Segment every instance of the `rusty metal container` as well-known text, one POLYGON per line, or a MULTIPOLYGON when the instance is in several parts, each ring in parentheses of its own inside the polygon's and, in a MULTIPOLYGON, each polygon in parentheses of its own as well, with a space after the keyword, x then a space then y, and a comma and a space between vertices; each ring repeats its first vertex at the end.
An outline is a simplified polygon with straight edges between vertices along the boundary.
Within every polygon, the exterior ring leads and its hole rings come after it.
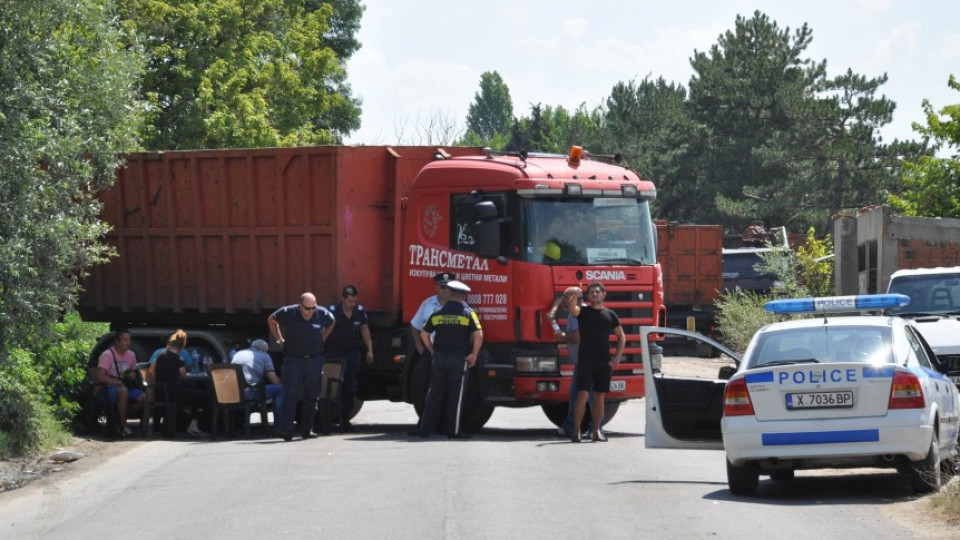
POLYGON ((120 256, 95 270, 86 281, 79 308, 85 319, 123 324, 262 324, 267 314, 280 306, 297 302, 302 291, 313 291, 321 304, 335 302, 343 285, 352 284, 360 290, 360 299, 374 317, 394 321, 399 313, 400 200, 419 170, 439 152, 451 155, 478 155, 479 148, 317 146, 313 147, 139 153, 127 155, 127 164, 118 174, 117 183, 103 195, 103 218, 114 227, 107 239, 120 256))

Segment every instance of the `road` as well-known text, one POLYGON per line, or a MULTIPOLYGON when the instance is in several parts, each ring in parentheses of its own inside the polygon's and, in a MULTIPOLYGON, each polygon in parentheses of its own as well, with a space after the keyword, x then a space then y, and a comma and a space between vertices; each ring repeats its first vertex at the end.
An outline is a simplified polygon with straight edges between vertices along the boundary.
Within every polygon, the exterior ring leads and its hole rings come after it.
POLYGON ((608 427, 609 443, 573 443, 553 437, 552 428, 538 408, 497 410, 485 429, 471 440, 421 439, 406 436, 416 417, 410 405, 383 402, 367 403, 355 421, 365 432, 287 443, 261 438, 211 442, 154 439, 86 473, 0 500, 0 538, 98 539, 103 538, 260 538, 414 538, 418 539, 583 538, 845 538, 898 539, 923 537, 916 529, 890 517, 889 505, 911 499, 909 485, 894 475, 798 475, 797 481, 779 484, 764 479, 757 498, 734 498, 727 490, 722 452, 643 449, 643 401, 626 403, 608 427))

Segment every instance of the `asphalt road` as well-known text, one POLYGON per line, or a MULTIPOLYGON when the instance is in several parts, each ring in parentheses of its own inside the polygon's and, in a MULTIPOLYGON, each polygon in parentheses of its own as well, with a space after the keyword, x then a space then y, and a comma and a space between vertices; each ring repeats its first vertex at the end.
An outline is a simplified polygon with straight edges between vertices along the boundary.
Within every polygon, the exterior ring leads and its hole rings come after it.
POLYGON ((100 539, 105 538, 389 538, 688 538, 849 538, 898 539, 919 537, 916 531, 889 516, 886 506, 912 498, 908 484, 893 474, 804 475, 791 483, 762 480, 758 498, 735 498, 727 491, 723 452, 644 450, 642 400, 626 403, 608 427, 609 442, 575 444, 554 437, 552 427, 538 408, 497 410, 485 429, 471 440, 421 439, 406 436, 416 419, 411 406, 385 402, 367 403, 355 420, 364 432, 288 443, 260 438, 210 442, 154 439, 90 472, 0 502, 0 539, 26 538, 100 539))

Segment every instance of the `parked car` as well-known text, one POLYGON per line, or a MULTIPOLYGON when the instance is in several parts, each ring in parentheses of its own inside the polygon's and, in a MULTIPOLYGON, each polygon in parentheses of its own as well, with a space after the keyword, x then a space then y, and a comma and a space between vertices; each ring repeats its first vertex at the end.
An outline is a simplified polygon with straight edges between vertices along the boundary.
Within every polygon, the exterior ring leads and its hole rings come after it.
POLYGON ((735 495, 755 495, 761 474, 777 481, 793 479, 796 469, 877 467, 896 468, 909 475, 916 492, 937 491, 957 463, 960 428, 960 395, 924 338, 908 319, 883 315, 827 316, 832 313, 882 309, 907 305, 909 298, 900 294, 771 301, 766 308, 776 313, 817 314, 821 316, 770 324, 755 333, 742 358, 709 339, 683 330, 643 327, 640 336, 646 341, 651 333, 677 332, 720 348, 736 364, 712 380, 669 377, 669 372, 654 373, 645 350, 646 444, 648 448, 712 448, 726 451, 728 486, 735 495))

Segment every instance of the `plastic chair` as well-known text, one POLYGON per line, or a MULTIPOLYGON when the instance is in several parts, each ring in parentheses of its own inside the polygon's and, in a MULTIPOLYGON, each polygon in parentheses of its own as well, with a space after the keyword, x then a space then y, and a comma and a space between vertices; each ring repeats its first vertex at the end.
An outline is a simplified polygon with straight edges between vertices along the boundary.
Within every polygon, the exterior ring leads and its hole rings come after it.
POLYGON ((210 384, 214 399, 214 406, 211 435, 211 441, 216 437, 219 416, 222 411, 228 437, 232 434, 232 427, 228 413, 234 410, 243 410, 245 421, 245 435, 250 436, 250 416, 255 408, 259 410, 261 418, 261 424, 266 434, 269 427, 267 420, 267 407, 265 393, 263 385, 258 385, 258 400, 245 400, 245 390, 249 387, 243 375, 242 366, 233 364, 210 364, 209 369, 210 384))
POLYGON ((155 407, 162 407, 164 420, 163 431, 164 437, 175 437, 177 422, 177 406, 174 385, 163 382, 150 383, 147 376, 148 372, 148 366, 140 366, 141 377, 144 382, 146 398, 144 404, 141 421, 141 434, 144 439, 151 433, 151 420, 156 425, 155 407))
MULTIPOLYGON (((320 395, 319 400, 319 413, 321 425, 321 432, 325 434, 330 432, 331 411, 339 411, 340 405, 340 391, 342 383, 342 365, 338 362, 333 362, 328 360, 324 364, 320 395)), ((340 427, 341 432, 343 432, 343 423, 341 420, 340 427)))

